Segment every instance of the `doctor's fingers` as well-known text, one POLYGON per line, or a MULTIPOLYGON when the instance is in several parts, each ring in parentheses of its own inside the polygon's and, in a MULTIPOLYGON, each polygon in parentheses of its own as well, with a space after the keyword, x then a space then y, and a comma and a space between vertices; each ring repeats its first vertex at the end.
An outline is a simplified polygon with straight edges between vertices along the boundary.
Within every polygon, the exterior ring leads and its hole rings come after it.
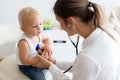
POLYGON ((43 57, 41 56, 37 56, 39 57, 39 61, 36 65, 36 67, 45 68, 49 68, 49 67, 51 63, 50 61, 49 61, 43 57))
POLYGON ((41 62, 38 62, 38 63, 31 66, 42 68, 44 68, 41 62))

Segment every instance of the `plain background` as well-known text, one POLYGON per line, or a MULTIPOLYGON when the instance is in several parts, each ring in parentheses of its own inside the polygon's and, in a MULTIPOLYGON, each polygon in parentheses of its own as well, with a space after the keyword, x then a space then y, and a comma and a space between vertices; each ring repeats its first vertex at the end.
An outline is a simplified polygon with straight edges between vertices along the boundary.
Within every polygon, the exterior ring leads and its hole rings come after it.
MULTIPOLYGON (((16 24, 18 23, 17 14, 18 16, 18 11, 22 8, 27 6, 31 6, 37 8, 40 12, 42 16, 43 21, 44 20, 48 19, 53 20, 54 24, 57 25, 55 18, 53 14, 53 7, 56 0, 0 0, 0 24, 16 24)), ((114 6, 119 5, 120 1, 120 0, 90 0, 101 4, 107 5, 111 7, 114 6)))

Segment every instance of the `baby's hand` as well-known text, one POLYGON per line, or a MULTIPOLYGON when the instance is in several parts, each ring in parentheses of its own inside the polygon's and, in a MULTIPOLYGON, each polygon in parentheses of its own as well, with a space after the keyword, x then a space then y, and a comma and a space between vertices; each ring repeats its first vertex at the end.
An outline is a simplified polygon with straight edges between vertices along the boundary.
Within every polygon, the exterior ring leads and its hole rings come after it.
POLYGON ((45 47, 44 50, 44 52, 48 54, 48 56, 51 56, 52 54, 52 49, 49 47, 45 47))
POLYGON ((48 59, 49 56, 47 52, 42 52, 41 56, 47 59, 48 59))
POLYGON ((43 53, 48 55, 49 56, 53 55, 52 54, 52 49, 51 48, 46 46, 42 46, 40 50, 40 53, 44 54, 43 53))
POLYGON ((44 51, 44 48, 42 47, 39 49, 38 50, 39 55, 42 55, 44 51))

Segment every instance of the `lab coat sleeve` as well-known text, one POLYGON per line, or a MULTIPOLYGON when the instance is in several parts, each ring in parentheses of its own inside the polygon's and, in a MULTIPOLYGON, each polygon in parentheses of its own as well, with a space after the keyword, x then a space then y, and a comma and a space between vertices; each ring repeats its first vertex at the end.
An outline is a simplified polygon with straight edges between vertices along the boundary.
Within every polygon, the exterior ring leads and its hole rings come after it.
MULTIPOLYGON (((61 61, 56 61, 56 66, 62 70, 64 70, 64 71, 68 69, 69 67, 73 65, 73 62, 61 61)), ((72 67, 69 71, 70 73, 72 71, 72 67)))
POLYGON ((53 64, 53 65, 50 66, 49 71, 51 72, 53 79, 54 80, 72 80, 67 76, 57 67, 57 66, 53 64))
POLYGON ((62 72, 64 71, 62 71, 54 64, 50 66, 49 70, 51 73, 53 77, 53 80, 95 80, 97 73, 98 68, 97 67, 95 62, 93 61, 95 60, 91 60, 89 57, 83 56, 79 56, 79 59, 78 57, 74 63, 72 70, 73 78, 72 79, 67 76, 62 72))

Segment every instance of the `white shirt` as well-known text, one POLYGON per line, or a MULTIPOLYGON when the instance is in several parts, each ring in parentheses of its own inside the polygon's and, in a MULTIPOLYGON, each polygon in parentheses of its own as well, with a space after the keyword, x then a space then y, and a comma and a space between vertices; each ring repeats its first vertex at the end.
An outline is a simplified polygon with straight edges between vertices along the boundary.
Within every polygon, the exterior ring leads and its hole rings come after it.
POLYGON ((67 69, 72 65, 73 65, 72 69, 70 71, 72 72, 73 76, 72 80, 118 80, 119 66, 120 61, 119 58, 120 50, 117 44, 112 39, 112 38, 107 35, 106 32, 103 31, 99 28, 98 28, 88 36, 83 42, 83 48, 78 55, 76 59, 73 63, 67 62, 61 61, 63 62, 56 62, 56 65, 51 65, 49 69, 51 73, 53 76, 54 80, 71 80, 70 78, 63 73, 60 69, 66 70, 67 69))
POLYGON ((23 34, 18 41, 17 45, 16 46, 16 50, 17 62, 19 65, 23 65, 20 59, 19 55, 18 51, 19 53, 18 49, 18 45, 19 41, 23 39, 26 40, 27 44, 28 42, 29 47, 29 51, 28 56, 30 57, 34 57, 38 55, 38 51, 37 53, 36 48, 37 44, 40 44, 38 45, 42 46, 42 36, 38 37, 40 38, 40 42, 38 43, 36 43, 32 42, 29 37, 25 34, 23 34))

